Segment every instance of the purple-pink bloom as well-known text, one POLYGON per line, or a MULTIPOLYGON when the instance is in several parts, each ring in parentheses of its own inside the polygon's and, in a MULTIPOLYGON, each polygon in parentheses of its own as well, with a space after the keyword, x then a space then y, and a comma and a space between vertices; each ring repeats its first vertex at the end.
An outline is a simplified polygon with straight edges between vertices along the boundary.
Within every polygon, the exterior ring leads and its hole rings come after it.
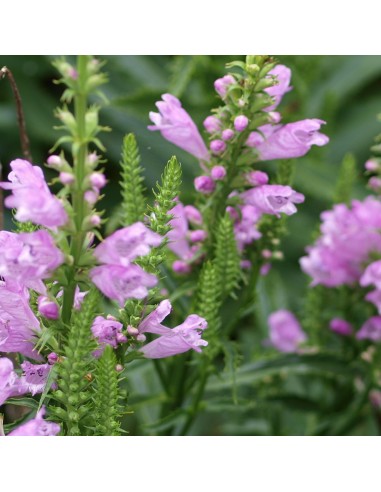
POLYGON ((191 205, 186 205, 184 208, 184 212, 185 216, 189 222, 199 225, 201 225, 203 221, 202 216, 199 210, 195 207, 191 205))
POLYGON ((140 256, 145 256, 150 252, 151 246, 159 246, 163 239, 159 234, 155 233, 149 229, 141 222, 137 222, 127 227, 118 230, 109 236, 100 244, 94 249, 94 256, 102 263, 112 265, 120 265, 127 266, 135 259, 140 256))
POLYGON ((118 322, 114 317, 110 316, 106 318, 102 316, 97 316, 94 320, 91 330, 93 335, 98 341, 101 346, 101 348, 95 352, 94 356, 99 356, 103 351, 105 345, 109 345, 115 349, 119 343, 123 343, 127 341, 127 338, 123 335, 122 331, 123 327, 122 323, 118 322))
POLYGON ((168 310, 163 307, 163 313, 154 315, 146 325, 144 331, 162 335, 157 338, 140 349, 146 358, 156 359, 157 358, 164 358, 186 352, 191 349, 201 353, 201 346, 207 346, 209 343, 201 338, 202 331, 207 328, 207 323, 205 319, 195 314, 189 315, 182 324, 174 328, 167 328, 160 324, 162 320, 161 317, 168 310))
POLYGON ((194 256, 190 245, 188 239, 189 227, 187 215, 190 215, 198 220, 200 218, 197 214, 198 210, 190 206, 185 207, 179 200, 174 207, 168 213, 173 216, 169 223, 171 229, 166 236, 168 239, 168 248, 176 254, 181 260, 189 260, 194 256))
POLYGON ((234 232, 237 244, 238 249, 242 252, 246 245, 250 244, 261 237, 261 233, 256 228, 259 221, 262 215, 258 208, 254 206, 250 205, 244 205, 240 207, 241 215, 236 221, 234 225, 234 232))
POLYGON ((195 178, 194 182, 195 190, 199 192, 205 194, 209 194, 213 192, 215 188, 215 183, 211 177, 209 176, 202 175, 195 178))
POLYGON ((272 86, 265 89, 264 90, 266 93, 274 98, 274 104, 273 104, 265 109, 267 111, 272 111, 278 106, 281 101, 284 94, 293 89, 290 85, 291 77, 291 70, 287 67, 283 65, 276 65, 267 75, 276 77, 278 83, 272 86))
POLYGON ((363 264, 368 262, 371 252, 381 252, 381 202, 371 195, 362 202, 354 200, 350 208, 343 204, 337 204, 332 209, 322 213, 321 235, 315 243, 307 248, 308 255, 300 259, 301 268, 314 279, 312 285, 321 284, 330 287, 352 283, 359 280, 364 270, 363 264))
POLYGON ((365 339, 370 340, 374 342, 377 342, 381 340, 381 316, 375 316, 370 318, 362 325, 361 329, 357 332, 356 337, 357 339, 361 340, 365 339))
POLYGON ((18 292, 14 292, 7 287, 7 283, 0 281, 0 352, 18 352, 30 358, 37 359, 41 358, 34 348, 33 340, 36 332, 40 331, 40 325, 38 320, 33 313, 29 305, 29 296, 27 290, 23 289, 18 292))
POLYGON ((304 342, 307 338, 295 316, 290 311, 282 309, 272 313, 268 319, 271 344, 278 350, 282 352, 295 352, 300 344, 304 342))
POLYGON ((227 141, 231 140, 234 136, 235 134, 233 130, 231 129, 226 129, 224 130, 223 130, 221 135, 222 139, 222 140, 227 141))
POLYGON ((361 286, 365 286, 374 285, 377 289, 381 290, 381 260, 377 260, 369 264, 360 278, 359 282, 361 286))
POLYGON ((352 325, 348 322, 340 318, 333 318, 330 322, 329 326, 331 330, 341 335, 345 336, 349 336, 353 333, 353 329, 352 325))
POLYGON ((165 139, 193 155, 199 159, 205 161, 209 161, 209 152, 199 132, 197 127, 188 113, 183 109, 180 101, 174 96, 170 94, 161 95, 163 100, 156 103, 160 113, 150 112, 149 116, 154 125, 147 126, 149 130, 154 131, 158 130, 165 139))
POLYGON ((92 268, 90 271, 90 277, 92 281, 105 296, 117 301, 122 308, 129 298, 142 299, 148 295, 148 288, 154 287, 158 281, 155 275, 145 272, 140 266, 133 264, 127 266, 121 265, 111 265, 107 264, 92 268))
POLYGON ((253 132, 249 137, 246 143, 249 146, 255 147, 259 155, 258 159, 264 161, 276 159, 286 159, 304 156, 310 149, 312 145, 323 146, 329 142, 329 138, 318 131, 322 124, 326 124, 323 120, 315 119, 308 119, 284 125, 265 125, 259 128, 262 132, 264 136, 257 132, 253 132))
POLYGON ((13 208, 18 209, 14 217, 21 222, 31 221, 36 224, 51 228, 64 225, 68 219, 67 214, 61 201, 51 193, 47 185, 42 171, 40 167, 34 166, 26 160, 16 159, 10 163, 12 171, 8 176, 9 182, 1 182, 0 187, 6 190, 11 190, 13 194, 5 199, 5 205, 9 208, 13 208))
POLYGON ((36 417, 30 420, 26 423, 21 425, 8 434, 10 436, 56 436, 60 431, 60 425, 56 423, 44 420, 43 418, 45 414, 45 407, 41 407, 43 408, 38 412, 37 411, 36 417))
POLYGON ((45 294, 46 290, 42 280, 49 277, 56 268, 63 263, 64 257, 62 253, 55 245, 53 239, 46 230, 39 230, 34 232, 17 234, 5 231, 0 231, 0 275, 10 282, 15 282, 33 289, 42 294, 45 294))
POLYGON ((33 395, 40 393, 44 391, 51 368, 51 364, 41 364, 39 365, 30 363, 29 361, 25 361, 20 365, 23 370, 23 374, 21 377, 21 384, 25 387, 26 391, 24 392, 29 392, 33 395))
POLYGON ((291 215, 297 212, 297 210, 294 204, 304 202, 304 196, 301 194, 293 190, 290 186, 276 185, 263 185, 251 189, 241 194, 241 196, 245 204, 252 205, 256 207, 260 212, 275 215, 280 217, 280 213, 284 213, 287 215, 291 215))
POLYGON ((20 381, 20 379, 14 370, 13 363, 11 360, 5 357, 0 357, 0 406, 10 397, 18 396, 25 393, 24 388, 20 381))
POLYGON ((143 318, 138 327, 138 334, 151 333, 162 335, 167 334, 170 329, 161 324, 164 319, 170 314, 172 310, 172 306, 169 300, 162 300, 159 304, 152 312, 143 318))

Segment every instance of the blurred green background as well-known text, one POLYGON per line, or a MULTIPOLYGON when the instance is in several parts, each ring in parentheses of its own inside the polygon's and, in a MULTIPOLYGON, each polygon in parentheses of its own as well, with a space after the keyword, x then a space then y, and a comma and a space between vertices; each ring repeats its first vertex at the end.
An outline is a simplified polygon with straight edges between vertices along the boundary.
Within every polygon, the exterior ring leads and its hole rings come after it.
MULTIPOLYGON (((307 118, 320 118, 328 122, 322 131, 331 137, 329 145, 323 148, 314 147, 308 155, 296 161, 294 188, 306 196, 306 201, 288 221, 289 233, 282 243, 286 260, 277 263, 260 285, 260 305, 258 311, 260 333, 258 340, 266 338, 267 331, 266 317, 271 310, 288 307, 298 313, 302 306, 303 292, 309 281, 299 269, 298 262, 317 227, 321 210, 331 207, 333 194, 342 159, 349 152, 355 156, 357 164, 357 180, 353 196, 361 199, 366 193, 363 165, 367 158, 375 135, 380 132, 380 124, 376 115, 381 112, 381 56, 282 56, 275 58, 292 69, 293 91, 285 95, 279 109, 282 113, 284 123, 307 118)), ((244 56, 109 56, 104 58, 110 80, 104 90, 109 102, 101 112, 101 124, 112 127, 112 132, 103 134, 102 139, 107 149, 106 175, 109 181, 102 204, 111 218, 117 211, 119 196, 118 182, 120 151, 123 134, 135 132, 140 148, 149 191, 154 186, 170 156, 176 153, 183 165, 183 201, 188 202, 193 188, 193 179, 201 172, 194 158, 164 140, 159 133, 147 131, 149 111, 155 110, 155 103, 163 93, 169 92, 181 98, 184 107, 201 129, 203 120, 218 103, 213 87, 214 80, 224 74, 226 63, 244 56)), ((52 58, 45 56, 0 56, 0 66, 6 65, 13 73, 21 93, 34 163, 42 165, 59 134, 52 127, 57 124, 53 110, 58 106, 62 88, 51 81, 57 76, 51 64, 52 58)), ((3 174, 8 173, 8 164, 13 159, 21 156, 14 100, 8 82, 4 79, 0 83, 0 160, 3 166, 3 174)), ((234 420, 225 421, 223 433, 276 433, 276 413, 274 409, 275 421, 269 430, 267 420, 245 418, 245 426, 235 426, 234 420)), ((308 407, 306 417, 301 424, 298 414, 291 413, 284 428, 279 433, 308 433, 308 407)), ((309 376, 309 392, 315 386, 314 398, 330 406, 327 386, 321 386, 309 376)), ((243 331, 240 339, 246 358, 253 360, 252 339, 249 331, 243 331)), ((198 432, 210 433, 212 423, 207 417, 198 432)), ((263 171, 272 165, 264 163, 260 166, 263 171)), ((9 213, 6 220, 6 227, 11 228, 9 213)), ((362 429, 360 433, 371 433, 376 431, 362 429)), ((289 384, 296 383, 284 382, 283 390, 289 384)), ((329 391, 336 392, 335 385, 329 391)), ((261 351, 258 345, 254 352, 261 351)))

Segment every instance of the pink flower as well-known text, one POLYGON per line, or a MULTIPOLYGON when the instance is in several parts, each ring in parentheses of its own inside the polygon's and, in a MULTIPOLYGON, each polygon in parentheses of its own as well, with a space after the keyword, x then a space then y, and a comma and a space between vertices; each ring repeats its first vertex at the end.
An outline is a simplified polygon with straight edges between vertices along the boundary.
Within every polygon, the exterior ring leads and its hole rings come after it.
POLYGON ((241 215, 234 225, 234 232, 237 244, 238 249, 242 252, 245 246, 260 238, 261 234, 256 227, 262 215, 258 208, 254 206, 250 205, 245 205, 240 207, 241 211, 241 215))
POLYGON ((126 301, 131 298, 142 299, 148 295, 148 288, 154 287, 158 281, 155 275, 146 273, 140 266, 133 264, 127 266, 119 265, 111 265, 107 264, 92 268, 90 271, 90 277, 92 281, 104 295, 119 302, 120 307, 123 307, 126 301))
POLYGON ((155 233, 149 229, 141 222, 137 222, 125 228, 118 230, 105 239, 94 249, 94 255, 101 263, 113 265, 122 265, 127 266, 135 259, 140 256, 145 256, 150 252, 151 246, 159 246, 163 239, 160 235, 155 233))
POLYGON ((33 395, 43 392, 45 388, 49 374, 51 370, 51 365, 47 364, 39 364, 41 365, 32 364, 28 361, 25 361, 20 365, 23 370, 23 374, 21 380, 22 385, 26 388, 25 392, 29 392, 33 395))
POLYGON ((34 419, 30 420, 26 423, 21 425, 7 435, 11 436, 56 436, 60 431, 60 425, 56 424, 56 423, 44 420, 43 417, 45 413, 45 408, 43 407, 36 415, 34 419))
POLYGON ((59 199, 52 195, 46 183, 42 170, 38 166, 34 166, 25 160, 17 159, 10 163, 12 171, 8 176, 10 182, 4 182, 0 183, 0 187, 6 190, 12 190, 12 195, 5 199, 5 205, 9 208, 13 208, 18 209, 14 217, 21 222, 31 221, 36 224, 51 228, 64 225, 67 221, 68 217, 63 205, 59 199))
POLYGON ((329 142, 329 138, 318 131, 322 124, 326 124, 323 120, 315 119, 308 119, 284 125, 265 125, 259 128, 264 134, 265 138, 255 131, 250 135, 246 143, 249 146, 255 147, 259 155, 259 160, 264 161, 276 159, 286 159, 304 156, 310 149, 312 145, 323 146, 329 142))
POLYGON ((168 239, 168 248, 176 254, 179 258, 189 260, 193 256, 188 239, 189 225, 188 226, 187 212, 193 214, 197 219, 199 218, 197 214, 198 210, 193 207, 187 209, 181 202, 177 202, 175 206, 168 213, 173 216, 169 223, 171 229, 166 236, 168 239))
POLYGON ((165 139, 193 155, 199 159, 205 161, 209 161, 209 152, 195 124, 189 114, 183 109, 180 101, 174 96, 170 94, 165 94, 161 96, 163 100, 156 103, 160 113, 150 112, 149 116, 154 125, 147 126, 149 130, 154 131, 158 130, 165 139))
POLYGON ((263 185, 251 189, 241 194, 241 196, 246 204, 255 206, 260 212, 275 215, 280 217, 280 213, 284 213, 287 215, 291 215, 297 212, 297 210, 294 203, 301 203, 305 200, 303 195, 294 191, 290 186, 274 185, 263 185))
POLYGON ((268 320, 270 331, 270 340, 273 346, 278 350, 282 352, 295 352, 299 344, 303 343, 306 339, 306 335, 302 330, 298 321, 290 311, 282 309, 272 313, 269 317, 268 320))
POLYGON ((264 90, 266 93, 274 98, 274 104, 266 108, 266 111, 272 111, 278 106, 281 101, 284 94, 292 90, 292 87, 290 87, 291 75, 291 70, 287 67, 283 65, 277 65, 269 72, 268 76, 275 76, 279 84, 269 87, 264 90))
POLYGON ((360 278, 359 282, 361 286, 365 286, 374 285, 377 289, 381 290, 381 260, 379 260, 369 264, 360 278))
POLYGON ((5 231, 0 231, 0 274, 8 281, 8 285, 15 282, 22 286, 24 285, 37 291, 42 294, 46 294, 46 289, 41 279, 48 278, 55 269, 64 262, 64 257, 62 253, 55 245, 53 239, 46 230, 39 230, 34 232, 17 234, 5 231))
POLYGON ((356 338, 360 340, 366 339, 375 342, 379 342, 381 339, 381 316, 375 316, 368 319, 357 333, 356 338))
POLYGON ((19 378, 14 370, 13 366, 13 362, 9 359, 5 357, 0 357, 0 406, 10 397, 18 396, 24 393, 24 388, 21 383, 19 378))
POLYGON ((103 351, 105 345, 109 345, 116 348, 119 343, 123 343, 127 341, 127 338, 122 334, 123 325, 111 316, 105 318, 101 316, 97 316, 94 321, 91 330, 94 337, 97 338, 101 348, 96 351, 94 355, 97 357, 100 356, 103 351))
POLYGON ((29 306, 29 297, 26 289, 23 289, 19 292, 14 292, 8 289, 6 282, 0 282, 0 352, 18 352, 28 357, 35 359, 40 359, 39 355, 34 349, 33 338, 36 332, 40 331, 40 325, 38 320, 33 313, 29 306))
POLYGON ((192 223, 199 225, 201 225, 203 221, 202 216, 198 209, 191 205, 186 205, 184 208, 185 217, 192 223))
POLYGON ((146 358, 162 358, 186 352, 191 349, 201 353, 201 346, 205 346, 209 343, 201 339, 201 332, 208 327, 205 319, 195 314, 189 315, 182 324, 174 328, 168 328, 161 324, 164 319, 170 312, 172 308, 169 301, 166 300, 161 302, 157 308, 141 322, 138 328, 139 334, 148 333, 152 333, 160 335, 160 336, 140 349, 146 358))
POLYGON ((344 320, 340 318, 335 318, 330 321, 330 322, 329 326, 331 330, 341 335, 345 336, 349 336, 352 334, 353 328, 351 324, 344 320))
MULTIPOLYGON (((374 197, 368 197, 362 202, 354 200, 350 209, 344 204, 335 205, 332 210, 325 211, 321 215, 322 220, 321 235, 315 243, 307 248, 308 255, 300 259, 301 268, 313 278, 313 285, 322 284, 330 287, 357 282, 363 274, 364 269, 363 264, 369 261, 370 252, 381 252, 381 203, 374 197)), ((369 299, 373 303, 377 296, 373 300, 369 299)))

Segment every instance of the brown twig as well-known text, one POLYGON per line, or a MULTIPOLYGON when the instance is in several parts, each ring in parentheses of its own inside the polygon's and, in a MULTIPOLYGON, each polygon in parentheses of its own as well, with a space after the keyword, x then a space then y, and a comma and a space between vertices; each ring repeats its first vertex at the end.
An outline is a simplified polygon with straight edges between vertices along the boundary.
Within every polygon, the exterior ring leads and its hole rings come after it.
POLYGON ((22 107, 22 103, 20 94, 12 72, 8 68, 4 66, 0 71, 0 79, 7 77, 10 83, 14 96, 16 102, 18 123, 19 127, 20 139, 22 150, 24 156, 28 161, 32 161, 32 156, 31 158, 29 139, 27 134, 24 115, 22 107))

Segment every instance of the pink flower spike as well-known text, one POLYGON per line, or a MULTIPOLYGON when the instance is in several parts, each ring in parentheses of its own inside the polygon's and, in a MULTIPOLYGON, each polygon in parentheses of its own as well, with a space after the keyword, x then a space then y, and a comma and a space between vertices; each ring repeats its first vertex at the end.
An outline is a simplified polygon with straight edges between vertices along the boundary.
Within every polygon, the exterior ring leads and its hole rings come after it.
POLYGON ((156 103, 160 113, 150 112, 149 116, 154 125, 147 126, 149 130, 154 131, 158 130, 165 139, 193 155, 197 158, 203 161, 209 161, 209 152, 199 132, 197 127, 188 113, 183 109, 180 101, 174 96, 170 94, 161 95, 163 100, 156 103))

